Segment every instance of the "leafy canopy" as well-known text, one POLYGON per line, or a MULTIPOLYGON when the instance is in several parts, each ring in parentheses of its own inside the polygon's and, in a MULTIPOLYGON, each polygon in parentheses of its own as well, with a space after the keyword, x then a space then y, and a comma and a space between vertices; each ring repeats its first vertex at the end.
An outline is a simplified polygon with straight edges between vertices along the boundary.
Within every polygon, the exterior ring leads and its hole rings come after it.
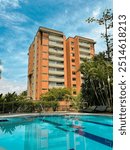
POLYGON ((63 100, 66 95, 71 95, 71 92, 66 88, 53 88, 51 89, 47 92, 44 94, 42 94, 40 99, 46 101, 50 101, 54 100, 58 101, 63 100))

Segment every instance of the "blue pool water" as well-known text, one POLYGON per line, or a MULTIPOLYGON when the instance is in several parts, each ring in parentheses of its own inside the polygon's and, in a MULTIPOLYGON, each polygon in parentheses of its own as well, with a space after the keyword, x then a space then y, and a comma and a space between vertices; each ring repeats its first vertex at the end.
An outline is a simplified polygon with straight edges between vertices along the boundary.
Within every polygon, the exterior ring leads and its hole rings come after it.
POLYGON ((9 121, 6 121, 0 122, 0 150, 112 150, 113 140, 112 136, 113 130, 113 125, 112 127, 113 122, 112 117, 98 116, 83 116, 67 115, 65 116, 61 115, 63 116, 51 116, 31 117, 31 116, 12 118, 5 118, 9 121))

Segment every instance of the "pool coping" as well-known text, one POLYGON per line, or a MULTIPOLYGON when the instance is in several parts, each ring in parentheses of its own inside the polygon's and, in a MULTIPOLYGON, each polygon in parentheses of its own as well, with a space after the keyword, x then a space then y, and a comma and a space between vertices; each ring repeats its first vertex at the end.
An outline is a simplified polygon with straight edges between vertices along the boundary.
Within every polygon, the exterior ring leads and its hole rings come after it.
POLYGON ((112 118, 113 114, 98 113, 85 113, 71 112, 43 112, 41 113, 27 113, 13 114, 0 114, 0 118, 15 117, 30 116, 41 116, 45 115, 46 116, 51 115, 49 116, 58 115, 90 115, 105 116, 111 116, 112 118))

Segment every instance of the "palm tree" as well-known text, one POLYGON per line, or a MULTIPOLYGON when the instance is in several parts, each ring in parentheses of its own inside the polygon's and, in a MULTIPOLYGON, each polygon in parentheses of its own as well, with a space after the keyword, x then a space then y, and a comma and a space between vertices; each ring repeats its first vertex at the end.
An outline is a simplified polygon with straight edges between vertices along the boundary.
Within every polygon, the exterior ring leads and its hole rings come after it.
MULTIPOLYGON (((84 101, 86 101, 90 104, 88 105, 96 105, 94 104, 101 105, 106 105, 110 107, 111 106, 112 108, 112 64, 111 62, 106 60, 104 56, 105 56, 104 54, 100 53, 100 54, 96 56, 91 60, 86 60, 81 64, 80 69, 81 72, 84 76, 84 82, 82 85, 82 95, 86 95, 84 101), (86 93, 83 93, 84 92, 86 93)), ((84 96, 83 97, 84 99, 84 96)))

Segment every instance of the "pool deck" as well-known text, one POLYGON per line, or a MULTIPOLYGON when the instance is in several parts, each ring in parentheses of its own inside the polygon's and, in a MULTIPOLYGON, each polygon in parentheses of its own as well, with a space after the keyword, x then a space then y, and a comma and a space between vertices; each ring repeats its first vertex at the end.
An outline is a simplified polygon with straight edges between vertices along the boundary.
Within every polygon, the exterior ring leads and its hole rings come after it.
POLYGON ((113 114, 99 113, 85 113, 71 112, 43 112, 41 113, 29 113, 15 114, 10 114, 12 113, 8 114, 0 114, 0 118, 13 117, 29 116, 37 116, 50 115, 50 116, 55 115, 90 115, 105 116, 113 116, 113 114))

